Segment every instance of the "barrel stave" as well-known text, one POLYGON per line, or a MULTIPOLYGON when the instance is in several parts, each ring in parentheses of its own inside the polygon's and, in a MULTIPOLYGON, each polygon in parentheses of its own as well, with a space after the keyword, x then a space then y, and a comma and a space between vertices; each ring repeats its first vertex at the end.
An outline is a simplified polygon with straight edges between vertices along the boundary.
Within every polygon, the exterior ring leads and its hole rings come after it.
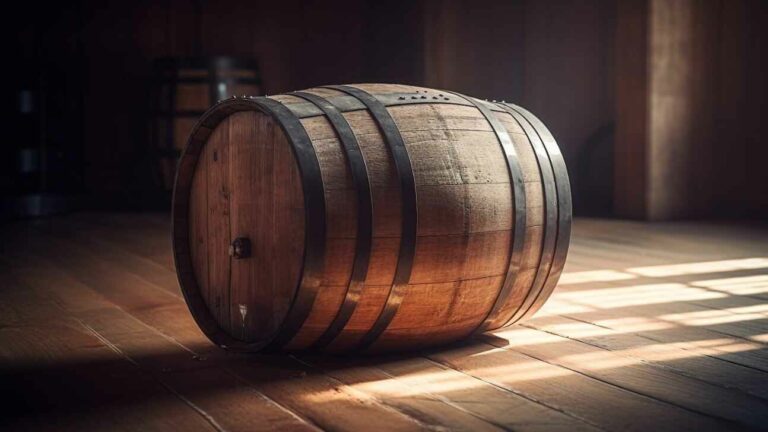
MULTIPOLYGON (((418 96, 419 104, 401 104, 386 108, 401 134, 412 167, 416 190, 417 230, 412 270, 402 298, 386 328, 369 348, 374 351, 415 348, 448 342, 468 335, 485 322, 490 329, 502 326, 517 313, 526 314, 543 303, 553 282, 544 285, 555 238, 552 222, 556 221, 551 171, 541 171, 550 168, 528 127, 501 106, 480 102, 510 136, 522 178, 512 180, 497 134, 482 111, 457 95, 413 86, 381 84, 363 84, 354 86, 375 95, 411 93, 418 96), (525 225, 519 264, 508 298, 498 298, 509 267, 514 228, 513 180, 521 183, 525 194, 525 225), (431 103, 422 100, 438 94, 447 98, 431 103), (498 300, 501 305, 489 316, 498 300)), ((326 209, 326 241, 322 271, 317 276, 320 285, 305 320, 284 347, 288 349, 309 349, 321 338, 346 303, 355 306, 341 332, 329 340, 329 351, 356 350, 379 318, 388 300, 399 258, 402 223, 400 181, 387 140, 367 108, 341 113, 353 132, 366 166, 371 192, 372 227, 371 254, 364 285, 353 303, 347 295, 357 251, 359 199, 343 143, 326 115, 301 109, 305 116, 300 121, 319 163, 326 209)), ((263 244, 257 256, 268 257, 281 238, 294 246, 279 256, 288 260, 263 272, 265 265, 257 260, 232 260, 232 279, 239 289, 230 291, 229 319, 221 318, 215 307, 211 311, 223 331, 235 339, 258 341, 278 331, 296 293, 302 265, 304 210, 296 196, 279 213, 268 214, 275 205, 256 204, 269 198, 283 181, 294 185, 293 195, 301 196, 301 179, 271 175, 269 163, 275 163, 275 143, 282 140, 282 167, 292 164, 298 176, 289 143, 275 119, 265 113, 251 112, 233 114, 223 124, 241 116, 257 126, 241 125, 229 145, 240 146, 230 150, 238 166, 234 189, 222 195, 230 194, 230 237, 243 230, 263 244), (238 322, 239 304, 258 304, 268 315, 238 322), (272 148, 259 144, 267 136, 271 137, 272 148), (248 267, 248 261, 259 269, 237 270, 248 267), (249 167, 258 169, 245 175, 249 167), (253 133, 242 135, 250 127, 253 133), (266 176, 269 180, 256 186, 266 176)), ((209 278, 198 285, 210 305, 219 283, 210 284, 211 261, 199 257, 210 252, 212 237, 207 242, 193 241, 191 246, 196 279, 209 272, 209 278)), ((308 99, 288 94, 269 97, 288 107, 306 104, 308 99)), ((346 93, 330 88, 306 89, 307 93, 336 100, 346 93)), ((200 216, 190 214, 190 237, 199 239, 205 235, 197 226, 200 216)), ((200 212, 201 199, 190 199, 191 213, 200 212)), ((210 160, 204 159, 196 169, 210 172, 210 160)), ((196 170, 190 190, 200 189, 196 170)), ((216 130, 207 141, 216 141, 216 130)))

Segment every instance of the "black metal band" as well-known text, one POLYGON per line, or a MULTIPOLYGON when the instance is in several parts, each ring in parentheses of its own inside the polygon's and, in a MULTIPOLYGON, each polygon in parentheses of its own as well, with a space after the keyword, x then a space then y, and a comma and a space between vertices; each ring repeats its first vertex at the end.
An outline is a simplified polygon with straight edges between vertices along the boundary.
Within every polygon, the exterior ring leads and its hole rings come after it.
POLYGON ((344 299, 335 317, 329 326, 311 347, 315 349, 322 349, 331 343, 344 328, 352 315, 358 303, 367 275, 370 259, 373 237, 373 215, 371 190, 368 171, 356 137, 350 125, 338 109, 325 98, 308 92, 293 92, 292 95, 309 101, 318 107, 326 116, 338 136, 346 155, 357 197, 357 225, 355 254, 350 279, 344 299))
POLYGON ((505 324, 516 321, 527 311, 542 290, 547 279, 553 260, 557 236, 557 222, 558 212, 557 197, 554 176, 547 152, 539 136, 527 120, 516 111, 506 105, 499 103, 497 105, 506 110, 521 127, 526 135, 534 152, 542 181, 544 196, 544 228, 541 251, 535 277, 526 296, 516 310, 512 311, 508 318, 504 319, 505 324))
POLYGON ((250 101, 273 115, 280 124, 288 137, 298 164, 301 177, 305 211, 305 246, 303 268, 300 282, 287 315, 277 334, 265 349, 270 350, 280 348, 291 340, 303 325, 311 310, 320 286, 325 263, 326 224, 325 195, 319 162, 312 142, 299 119, 280 102, 264 97, 251 97, 250 101))
POLYGON ((538 310, 550 296, 556 285, 563 270, 569 246, 572 218, 572 205, 569 179, 566 166, 561 152, 553 136, 543 123, 531 113, 523 108, 512 104, 505 104, 523 116, 532 126, 541 140, 548 155, 554 177, 558 200, 558 207, 557 238, 551 267, 543 288, 526 311, 517 320, 528 318, 538 310))
MULTIPOLYGON (((386 107, 423 104, 436 104, 466 106, 475 106, 475 104, 454 93, 445 91, 431 91, 424 90, 413 92, 401 92, 382 94, 377 94, 376 99, 386 107)), ((368 109, 359 99, 347 94, 326 97, 327 100, 343 113, 368 109)), ((324 115, 323 111, 310 102, 302 101, 285 105, 299 118, 303 118, 324 115)), ((506 112, 504 108, 490 103, 486 105, 490 111, 506 112)))
POLYGON ((394 120, 384 105, 375 97, 369 93, 358 88, 349 86, 326 86, 329 88, 343 92, 354 97, 364 104, 377 124, 389 148, 399 178, 401 189, 401 221, 402 225, 399 252, 394 278, 385 305, 374 324, 361 340, 359 349, 365 349, 378 339, 392 321, 403 299, 411 274, 415 253, 418 217, 415 180, 409 156, 402 137, 394 120))
MULTIPOLYGON (((472 104, 461 98, 447 92, 443 93, 439 92, 431 93, 424 91, 418 91, 407 93, 399 93, 377 94, 375 99, 386 107, 403 105, 424 104, 449 104, 471 106, 472 104)), ((367 109, 366 105, 360 100, 355 97, 348 94, 329 96, 327 100, 335 106, 339 111, 344 112, 367 109)), ((287 105, 294 113, 297 117, 302 118, 323 115, 323 113, 316 105, 306 102, 300 102, 287 105)))
MULTIPOLYGON (((292 300, 291 305, 282 325, 272 339, 254 342, 246 342, 234 338, 218 328, 206 307, 200 307, 204 302, 194 279, 189 272, 179 275, 183 294, 191 308, 195 308, 194 317, 209 338, 219 345, 240 351, 277 350, 291 340, 302 326, 310 312, 319 289, 324 268, 326 233, 325 195, 318 159, 311 141, 300 121, 282 103, 263 97, 249 98, 231 98, 218 103, 208 110, 194 127, 180 161, 175 184, 188 183, 189 179, 181 182, 179 174, 185 164, 194 163, 205 140, 220 122, 233 113, 243 111, 259 111, 274 117, 288 137, 300 172, 304 198, 305 218, 305 243, 304 258, 300 281, 292 300)), ((185 249, 186 224, 174 225, 174 257, 177 267, 191 269, 191 257, 185 249)), ((179 215, 179 221, 184 223, 188 209, 188 199, 175 186, 173 207, 175 216, 179 215)))
POLYGON ((510 136, 506 129, 492 112, 490 106, 476 99, 456 93, 452 93, 469 101, 481 112, 488 122, 496 135, 504 154, 512 187, 514 211, 514 218, 513 237, 510 247, 510 257, 504 281, 492 308, 473 333, 481 333, 487 330, 511 294, 521 265, 526 229, 526 201, 524 179, 518 156, 510 136))

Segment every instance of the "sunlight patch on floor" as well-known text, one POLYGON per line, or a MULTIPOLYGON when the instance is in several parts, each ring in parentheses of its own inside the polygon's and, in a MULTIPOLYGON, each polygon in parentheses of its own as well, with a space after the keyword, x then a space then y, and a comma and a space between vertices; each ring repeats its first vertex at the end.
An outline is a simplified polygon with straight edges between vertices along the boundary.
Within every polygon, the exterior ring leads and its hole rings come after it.
POLYGON ((473 370, 473 374, 476 374, 491 382, 500 382, 508 384, 563 377, 575 374, 572 371, 558 367, 542 361, 532 359, 529 361, 511 360, 498 365, 479 367, 473 370))
MULTIPOLYGON (((543 330, 577 339, 594 339, 590 342, 603 347, 602 341, 610 340, 611 349, 617 353, 639 358, 643 360, 662 362, 706 355, 717 355, 726 352, 735 352, 761 349, 761 347, 753 343, 727 337, 712 339, 670 342, 659 343, 639 335, 630 335, 626 340, 621 337, 636 332, 660 330, 679 327, 673 324, 659 321, 653 321, 642 318, 628 318, 617 320, 605 320, 600 323, 614 328, 604 328, 587 323, 576 322, 570 323, 560 323, 538 326, 543 330)), ((768 341, 768 333, 749 338, 756 342, 763 342, 768 341)))
POLYGON ((547 343, 558 343, 563 341, 562 337, 553 335, 548 333, 533 329, 522 327, 513 327, 505 330, 494 332, 493 335, 508 342, 507 347, 517 347, 535 345, 547 343))
POLYGON ((751 295, 768 293, 768 275, 757 275, 751 276, 716 279, 696 281, 690 284, 693 285, 738 295, 751 295))
POLYGON ((419 373, 412 373, 391 379, 385 379, 356 384, 355 388, 365 392, 393 397, 403 397, 428 393, 437 395, 481 386, 483 383, 465 375, 457 374, 456 371, 448 370, 442 371, 434 371, 419 373))
POLYGON ((702 300, 726 297, 727 294, 689 286, 679 283, 666 283, 662 284, 637 285, 625 287, 609 288, 564 292, 556 293, 558 300, 579 304, 599 309, 604 309, 684 301, 702 300))
MULTIPOLYGON (((765 320, 766 316, 759 313, 755 313, 737 312, 740 310, 749 310, 749 308, 725 308, 721 309, 712 309, 688 312, 660 315, 658 318, 662 320, 678 323, 687 326, 705 326, 729 323, 750 321, 753 320, 765 320)), ((764 311, 766 305, 756 305, 761 306, 764 311)))
POLYGON ((571 314, 578 314, 591 312, 596 310, 594 308, 584 305, 576 304, 566 301, 562 301, 558 298, 561 294, 556 291, 553 295, 535 315, 535 317, 540 317, 560 315, 571 314))
POLYGON ((573 338, 588 338, 639 332, 665 330, 676 326, 675 324, 638 317, 628 317, 626 318, 607 320, 602 321, 605 327, 598 326, 591 323, 574 321, 565 323, 546 324, 540 325, 535 319, 531 321, 531 324, 545 329, 552 332, 566 335, 573 338))
POLYGON ((559 280, 559 284, 564 285, 577 284, 593 282, 611 282, 636 278, 636 276, 616 270, 595 270, 591 271, 583 271, 564 273, 559 280))
MULTIPOLYGON (((498 348, 475 353, 462 360, 462 368, 472 375, 482 376, 484 380, 509 384, 564 377, 576 373, 559 365, 593 371, 602 371, 643 364, 649 362, 662 362, 676 361, 708 355, 721 355, 725 353, 735 353, 760 349, 758 344, 726 338, 722 338, 674 343, 656 343, 610 351, 594 347, 585 348, 593 351, 560 356, 542 357, 543 362, 533 358, 529 361, 520 359, 521 355, 525 356, 525 350, 514 349, 525 345, 524 338, 530 345, 544 341, 553 342, 562 338, 539 331, 527 329, 519 332, 504 332, 511 348, 508 358, 504 355, 505 349, 498 348), (489 357, 488 361, 477 359, 481 357, 489 357), (536 337, 537 332, 543 334, 536 337)), ((448 371, 422 373, 416 372, 396 379, 412 388, 412 393, 405 393, 403 387, 393 386, 385 380, 369 382, 357 385, 361 390, 377 393, 385 392, 392 396, 416 395, 420 392, 438 394, 464 390, 478 384, 464 378, 458 377, 448 371)))
POLYGON ((601 351, 560 357, 555 361, 572 362, 577 362, 590 369, 605 369, 631 365, 641 363, 640 359, 660 362, 684 359, 699 356, 709 352, 713 349, 726 352, 736 352, 747 351, 755 349, 755 345, 748 342, 742 342, 726 338, 679 343, 652 344, 634 347, 621 350, 601 351))
POLYGON ((635 267, 626 269, 626 272, 648 277, 665 277, 696 274, 757 269, 764 268, 768 268, 768 258, 762 257, 749 258, 713 261, 695 262, 678 264, 635 267))

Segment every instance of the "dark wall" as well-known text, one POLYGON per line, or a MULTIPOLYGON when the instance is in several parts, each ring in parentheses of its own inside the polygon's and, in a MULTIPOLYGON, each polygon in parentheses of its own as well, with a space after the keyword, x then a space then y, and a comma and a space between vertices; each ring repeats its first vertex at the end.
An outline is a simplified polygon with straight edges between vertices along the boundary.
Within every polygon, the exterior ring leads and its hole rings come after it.
POLYGON ((544 1, 434 0, 427 3, 426 11, 428 50, 426 58, 427 84, 438 87, 452 89, 483 98, 514 101, 532 111, 551 129, 563 152, 570 173, 576 211, 582 214, 606 214, 611 210, 612 184, 612 135, 614 119, 613 38, 615 27, 615 8, 612 2, 593 0, 544 1))
MULTIPOLYGON (((272 94, 321 84, 365 82, 402 82, 451 89, 484 98, 515 101, 537 114, 557 137, 571 174, 576 214, 610 214, 613 204, 613 167, 616 78, 617 2, 604 0, 512 1, 474 0, 373 1, 367 0, 254 2, 242 0, 101 2, 85 0, 60 5, 22 4, 21 18, 7 26, 20 66, 13 69, 15 85, 6 100, 15 104, 16 89, 45 80, 49 96, 48 119, 59 123, 54 134, 61 143, 67 189, 86 194, 90 206, 110 207, 123 202, 129 207, 141 204, 149 187, 146 164, 149 89, 153 60, 159 57, 224 55, 257 58, 267 93, 272 94)), ((696 215, 766 215, 766 188, 755 186, 766 182, 763 112, 766 104, 766 8, 758 0, 708 0, 708 7, 722 10, 712 61, 720 76, 714 112, 723 157, 712 152, 700 161, 692 160, 711 194, 696 215), (720 177, 720 162, 739 167, 720 177)), ((16 156, 6 148, 3 154, 5 171, 12 171, 16 156)), ((3 179, 4 191, 15 189, 13 180, 3 179)))
POLYGON ((187 2, 182 1, 121 3, 109 8, 96 1, 84 4, 82 35, 86 57, 85 72, 87 79, 86 90, 85 182, 89 191, 106 198, 135 186, 143 189, 144 166, 141 162, 147 135, 146 126, 148 87, 153 59, 160 57, 224 55, 258 59, 266 92, 271 94, 323 83, 357 81, 362 74, 362 23, 363 4, 355 1, 337 2, 334 9, 323 7, 322 2, 288 1, 271 3, 239 1, 187 2))
MULTIPOLYGON (((421 65, 418 61, 421 34, 412 30, 420 17, 418 3, 403 1, 382 3, 343 0, 333 2, 288 0, 270 3, 235 0, 194 2, 173 0, 161 2, 140 0, 135 2, 108 2, 86 1, 47 8, 39 20, 19 23, 12 31, 17 43, 15 48, 26 72, 15 78, 17 85, 29 87, 22 77, 42 70, 59 74, 65 69, 72 79, 53 83, 70 89, 70 98, 82 99, 81 113, 70 119, 81 126, 81 135, 69 134, 71 152, 81 158, 77 171, 82 179, 74 189, 81 189, 87 195, 89 205, 111 207, 122 203, 128 207, 140 205, 150 187, 145 159, 148 145, 148 114, 153 62, 158 57, 206 56, 223 55, 258 59, 266 92, 272 94, 323 84, 369 81, 420 82, 421 65)), ((36 5, 28 5, 27 16, 39 16, 36 5)), ((6 160, 14 160, 12 153, 6 160)))
POLYGON ((8 42, 6 77, 8 81, 1 89, 3 109, 7 116, 4 123, 5 143, 0 148, 0 188, 4 195, 35 190, 42 188, 56 192, 69 193, 83 189, 84 121, 85 56, 81 34, 72 29, 82 27, 81 8, 75 7, 65 9, 45 8, 30 4, 19 4, 17 17, 7 20, 2 28, 3 40, 8 42), (16 174, 29 168, 31 154, 20 152, 23 148, 38 149, 43 142, 48 142, 49 175, 16 174))
POLYGON ((710 176, 712 187, 716 194, 709 208, 716 208, 718 213, 740 217, 768 219, 768 139, 768 122, 765 117, 768 112, 768 3, 760 0, 722 1, 718 13, 716 70, 718 81, 715 113, 713 121, 718 125, 717 141, 714 145, 710 176))
POLYGON ((768 62, 765 47, 768 42, 768 3, 752 0, 656 0, 652 1, 632 0, 619 3, 617 49, 617 112, 615 194, 616 211, 619 216, 656 220, 726 217, 768 219, 768 172, 765 168, 768 152, 765 144, 768 125, 764 120, 768 96, 768 62))

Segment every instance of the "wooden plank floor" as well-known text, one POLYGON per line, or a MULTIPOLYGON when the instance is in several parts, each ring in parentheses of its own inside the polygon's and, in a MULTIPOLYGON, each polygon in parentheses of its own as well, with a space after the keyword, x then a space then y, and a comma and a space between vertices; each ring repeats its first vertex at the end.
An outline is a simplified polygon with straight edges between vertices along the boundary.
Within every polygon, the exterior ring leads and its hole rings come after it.
POLYGON ((0 428, 14 430, 340 430, 357 431, 380 430, 751 430, 768 428, 768 231, 767 227, 718 223, 676 223, 654 224, 599 220, 576 220, 570 256, 559 288, 536 318, 522 325, 443 349, 389 357, 349 357, 232 355, 213 347, 193 323, 178 289, 170 253, 167 214, 79 214, 30 222, 17 222, 3 227, 0 255, 0 385, 6 397, 0 409, 0 428))

